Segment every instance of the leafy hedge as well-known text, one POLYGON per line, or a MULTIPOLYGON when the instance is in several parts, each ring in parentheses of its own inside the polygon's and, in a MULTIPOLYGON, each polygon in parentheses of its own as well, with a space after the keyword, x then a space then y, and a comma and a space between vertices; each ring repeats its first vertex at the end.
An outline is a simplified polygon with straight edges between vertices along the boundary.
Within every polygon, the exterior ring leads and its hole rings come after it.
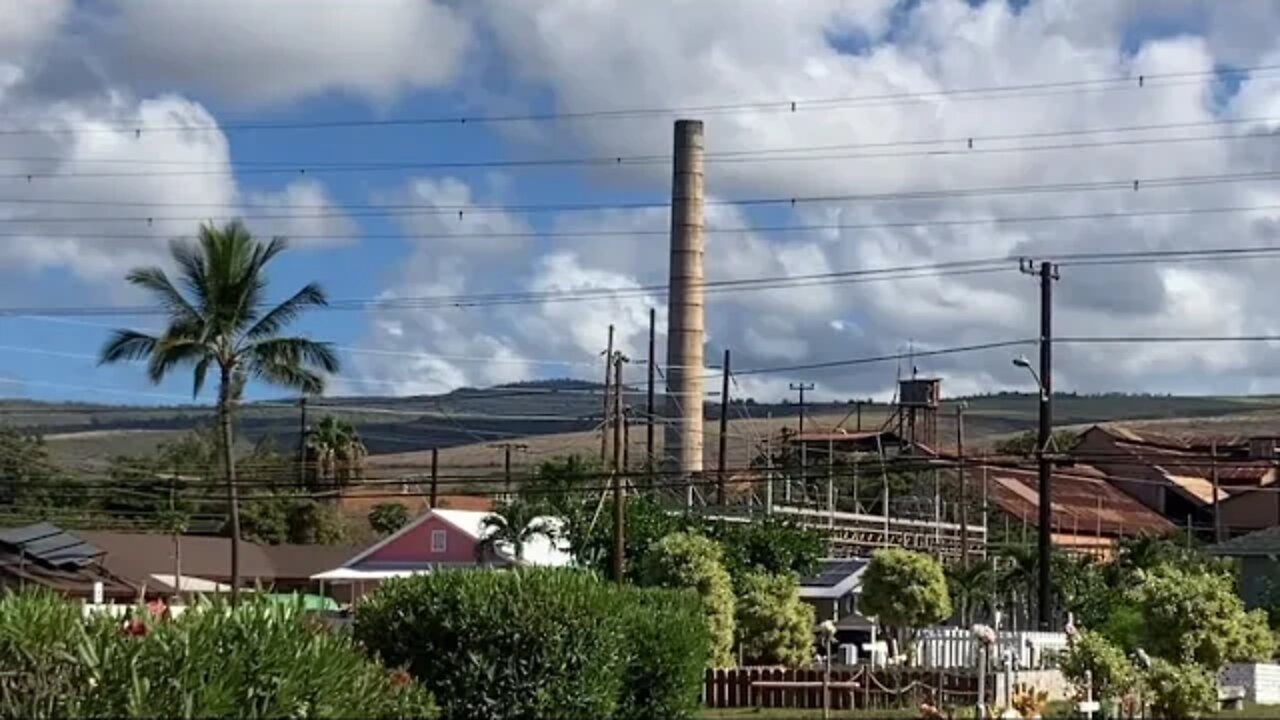
POLYGON ((536 718, 543 719, 688 717, 695 708, 709 644, 696 595, 656 590, 621 589, 586 572, 564 569, 526 569, 512 572, 449 571, 389 581, 358 607, 355 624, 355 638, 391 665, 404 666, 436 696, 447 720, 536 718))
POLYGON ((59 717, 333 717, 433 717, 437 714, 429 694, 402 672, 389 672, 363 656, 346 637, 307 621, 300 608, 252 600, 235 609, 219 604, 189 610, 174 620, 156 621, 137 619, 126 622, 104 616, 83 620, 78 607, 46 594, 27 593, 0 598, 0 718, 59 717))

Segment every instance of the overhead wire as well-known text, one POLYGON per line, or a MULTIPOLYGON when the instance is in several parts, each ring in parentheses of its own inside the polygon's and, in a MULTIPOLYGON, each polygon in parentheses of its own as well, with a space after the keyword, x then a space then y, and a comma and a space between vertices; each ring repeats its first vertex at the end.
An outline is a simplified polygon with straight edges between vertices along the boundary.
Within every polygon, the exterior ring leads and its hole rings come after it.
MULTIPOLYGON (((873 193, 858 193, 705 200, 704 206, 745 207, 795 206, 809 204, 927 200, 959 198, 1013 196, 1078 192, 1098 192, 1110 190, 1134 191, 1280 179, 1280 170, 1156 177, 1126 177, 1110 180, 1095 180, 953 188, 910 190, 873 193)), ((86 216, 40 216, 0 218, 0 224, 129 222, 150 225, 159 222, 209 222, 234 219, 249 220, 278 220, 371 217, 404 217, 446 215, 527 214, 595 212, 607 210, 641 210, 670 208, 670 200, 653 201, 525 204, 434 204, 365 206, 346 210, 319 210, 315 212, 281 213, 270 212, 191 216, 136 215, 86 216)), ((21 204, 21 199, 10 199, 21 204)))
POLYGON ((1005 99, 1011 96, 1041 97, 1045 91, 1067 91, 1071 92, 1155 89, 1201 82, 1204 78, 1245 77, 1255 78, 1280 69, 1278 65, 1255 65, 1192 71, 1180 71, 1118 75, 1102 78, 1050 81, 940 89, 920 92, 899 91, 871 94, 807 98, 781 98, 743 102, 676 105, 661 107, 607 108, 530 113, 492 114, 287 121, 229 121, 219 124, 201 125, 192 123, 167 125, 123 122, 70 123, 54 122, 47 118, 9 118, 1 120, 0 134, 13 136, 78 132, 131 134, 210 131, 225 132, 339 129, 344 128, 409 127, 519 123, 597 119, 619 119, 686 114, 714 115, 750 112, 776 112, 789 113, 871 106, 926 102, 945 99, 956 101, 1005 99), (19 122, 32 123, 45 122, 44 126, 19 126, 19 122))

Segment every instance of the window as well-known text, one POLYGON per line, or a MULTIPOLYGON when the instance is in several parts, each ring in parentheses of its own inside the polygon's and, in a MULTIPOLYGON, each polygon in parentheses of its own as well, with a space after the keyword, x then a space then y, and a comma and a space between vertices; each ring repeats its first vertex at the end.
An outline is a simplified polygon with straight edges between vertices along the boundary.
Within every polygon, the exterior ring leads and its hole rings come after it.
POLYGON ((433 530, 431 533, 431 551, 434 553, 445 552, 447 545, 447 534, 445 530, 433 530))

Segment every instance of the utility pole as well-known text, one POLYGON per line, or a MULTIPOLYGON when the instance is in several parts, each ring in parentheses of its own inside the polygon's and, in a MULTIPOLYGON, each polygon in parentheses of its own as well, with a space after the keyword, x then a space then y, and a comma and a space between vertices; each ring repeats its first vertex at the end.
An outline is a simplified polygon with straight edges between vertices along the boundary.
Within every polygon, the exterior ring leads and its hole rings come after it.
POLYGON ((856 431, 862 431, 862 419, 863 401, 859 400, 855 401, 856 409, 856 431))
POLYGON ((298 487, 302 488, 306 487, 307 481, 307 463, 306 442, 308 433, 307 422, 307 399, 305 395, 299 397, 300 421, 300 429, 298 449, 298 487))
POLYGON ((1052 283, 1059 278, 1058 265, 1042 260, 1037 268, 1032 261, 1024 259, 1020 264, 1022 272, 1037 275, 1040 282, 1040 306, 1039 369, 1038 382, 1040 386, 1039 421, 1036 452, 1038 463, 1039 518, 1038 529, 1038 594, 1039 630, 1048 632, 1052 627, 1051 556, 1051 467, 1049 453, 1052 425, 1052 283))
POLYGON ((655 386, 656 364, 656 311, 653 307, 649 310, 649 342, 648 346, 646 424, 646 470, 648 474, 652 475, 655 469, 655 386))
POLYGON ((622 449, 622 466, 625 472, 630 472, 631 465, 630 458, 630 447, 629 430, 631 422, 631 411, 629 407, 624 407, 622 411, 623 436, 622 449))
POLYGON ((498 449, 502 449, 504 454, 504 490, 507 494, 511 493, 513 480, 511 459, 513 450, 523 451, 528 449, 527 445, 520 443, 515 443, 507 442, 505 443, 499 443, 489 446, 498 449))
MULTIPOLYGON (((800 441, 802 490, 807 494, 807 442, 803 439, 805 418, 805 393, 814 389, 814 383, 790 383, 789 388, 794 391, 798 391, 799 404, 798 437, 800 441)), ((790 483, 788 478, 788 490, 790 483)))
POLYGON ((624 582, 625 564, 625 498, 620 453, 622 441, 621 433, 623 421, 621 396, 623 364, 629 360, 620 352, 614 354, 614 395, 615 413, 614 417, 613 480, 614 510, 614 580, 620 585, 624 582))
POLYGON ((1223 527, 1220 514, 1220 488, 1217 464, 1216 440, 1211 443, 1211 457, 1210 455, 1211 478, 1213 489, 1213 497, 1214 533, 1215 543, 1220 543, 1224 541, 1223 527))
POLYGON ((438 483, 439 479, 438 472, 438 449, 433 447, 431 452, 430 483, 430 490, 429 494, 430 508, 435 509, 438 505, 438 483))
POLYGON ((967 479, 965 475, 964 440, 964 413, 967 403, 961 402, 956 405, 957 441, 957 474, 959 490, 960 514, 961 556, 961 566, 967 569, 969 562, 968 504, 968 492, 967 479))
POLYGON ((610 420, 610 385, 613 360, 614 324, 609 324, 608 329, 608 337, 607 346, 604 356, 604 378, 600 457, 601 465, 605 463, 607 456, 608 434, 608 424, 610 420))
POLYGON ((722 376, 721 402, 719 424, 717 504, 722 508, 726 505, 727 468, 726 464, 727 454, 727 429, 728 409, 730 401, 730 350, 726 348, 724 353, 722 376))

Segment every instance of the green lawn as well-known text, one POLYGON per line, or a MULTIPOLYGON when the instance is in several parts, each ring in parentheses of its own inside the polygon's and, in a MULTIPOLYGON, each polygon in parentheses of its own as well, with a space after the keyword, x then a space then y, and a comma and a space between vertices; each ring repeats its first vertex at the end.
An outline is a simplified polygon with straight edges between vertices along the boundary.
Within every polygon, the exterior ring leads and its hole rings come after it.
MULTIPOLYGON (((823 717, 820 710, 775 709, 744 708, 740 709, 706 709, 698 714, 698 720, 818 720, 823 717)), ((831 718, 838 720, 867 720, 883 718, 919 718, 919 712, 914 709, 850 711, 831 711, 831 718)), ((1219 712, 1205 717, 1226 720, 1234 718, 1238 720, 1275 719, 1280 720, 1280 706, 1247 705, 1243 710, 1219 712)), ((1052 703, 1045 714, 1045 718, 1072 718, 1071 708, 1065 703, 1052 703)), ((967 708, 957 712, 954 717, 961 718, 973 717, 967 708)))

